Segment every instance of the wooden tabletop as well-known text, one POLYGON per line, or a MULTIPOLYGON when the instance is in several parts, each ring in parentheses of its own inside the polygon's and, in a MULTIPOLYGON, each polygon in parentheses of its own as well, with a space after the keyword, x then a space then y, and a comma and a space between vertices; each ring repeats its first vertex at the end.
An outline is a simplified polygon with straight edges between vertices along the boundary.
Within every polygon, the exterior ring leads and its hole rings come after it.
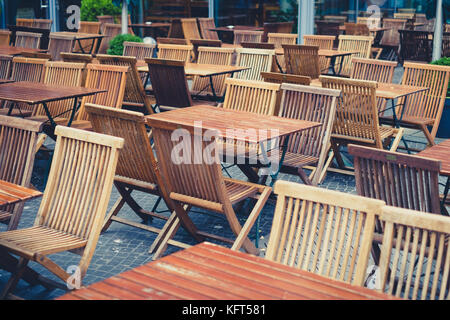
POLYGON ((0 206, 17 203, 18 202, 32 199, 44 195, 41 192, 15 184, 1 180, 0 181, 0 206))
MULTIPOLYGON (((237 72, 245 70, 251 68, 240 66, 229 66, 208 64, 186 63, 185 66, 185 71, 186 75, 193 76, 199 76, 203 77, 212 76, 237 72)), ((139 61, 137 67, 139 72, 148 72, 148 65, 143 61, 139 61)))
POLYGON ((450 177, 450 139, 444 141, 439 144, 432 146, 418 153, 419 154, 416 155, 441 161, 441 168, 440 173, 441 175, 450 177))
POLYGON ((180 109, 146 116, 149 125, 158 124, 173 129, 181 127, 196 127, 201 124, 202 130, 214 130, 218 131, 218 136, 227 139, 231 139, 253 143, 258 143, 322 125, 321 123, 290 119, 274 116, 261 115, 250 112, 239 111, 214 107, 207 105, 198 105, 193 107, 181 108, 180 109))
POLYGON ((129 25, 130 27, 145 28, 168 28, 172 25, 170 23, 154 22, 153 22, 150 24, 145 23, 141 24, 139 23, 135 24, 131 24, 129 25))
POLYGON ((94 89, 79 87, 72 87, 52 85, 35 82, 29 82, 21 81, 19 82, 5 83, 0 86, 0 100, 6 100, 16 102, 23 102, 32 105, 54 101, 92 95, 97 93, 106 92, 106 90, 94 89))
POLYGON ((187 300, 191 299, 200 300, 353 300, 393 300, 397 298, 367 288, 351 285, 287 266, 206 242, 197 245, 96 283, 61 296, 56 300, 142 300, 146 299, 167 300, 187 300))
POLYGON ((15 56, 20 55, 24 52, 30 53, 45 52, 48 50, 36 49, 24 48, 12 46, 0 46, 0 54, 3 55, 10 55, 15 56))
POLYGON ((228 26, 212 28, 208 30, 214 31, 225 32, 234 32, 234 30, 256 31, 263 31, 264 29, 263 27, 249 26, 237 25, 229 28, 228 26))
POLYGON ((69 32, 63 31, 65 32, 52 32, 51 35, 74 36, 76 40, 85 40, 90 39, 101 38, 105 37, 105 35, 99 34, 81 33, 77 32, 69 32))

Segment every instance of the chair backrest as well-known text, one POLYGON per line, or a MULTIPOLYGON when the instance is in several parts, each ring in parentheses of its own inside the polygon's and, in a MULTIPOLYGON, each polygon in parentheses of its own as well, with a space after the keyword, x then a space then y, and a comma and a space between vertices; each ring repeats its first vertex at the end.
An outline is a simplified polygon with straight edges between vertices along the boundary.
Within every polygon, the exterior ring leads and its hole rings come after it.
POLYGON ((236 63, 237 66, 250 67, 250 69, 235 73, 233 77, 237 79, 242 79, 262 81, 261 72, 270 72, 272 69, 273 58, 275 54, 275 50, 251 49, 241 48, 236 49, 237 54, 236 63))
MULTIPOLYGON (((198 47, 199 52, 197 60, 197 63, 202 64, 209 64, 231 66, 235 49, 231 48, 198 47)), ((225 89, 225 80, 230 76, 227 74, 223 75, 219 75, 212 78, 214 89, 217 95, 223 96, 225 89)), ((200 91, 207 87, 209 91, 205 91, 210 93, 210 80, 206 77, 195 76, 193 82, 192 87, 192 91, 200 91)))
POLYGON ((0 55, 0 79, 9 79, 10 77, 12 61, 13 57, 8 55, 0 55))
POLYGON ((443 66, 419 63, 405 62, 404 65, 404 71, 402 80, 402 84, 406 85, 426 87, 430 90, 411 95, 408 97, 404 112, 404 116, 409 116, 430 119, 435 119, 431 133, 434 138, 435 136, 439 125, 445 102, 450 76, 450 66, 443 66))
POLYGON ((121 25, 119 24, 109 23, 105 23, 102 28, 102 34, 106 36, 102 38, 98 51, 98 53, 103 54, 107 53, 106 52, 109 47, 109 42, 116 36, 120 34, 121 34, 121 25))
POLYGON ((135 57, 125 56, 105 55, 97 54, 96 59, 101 63, 99 64, 107 65, 124 66, 129 68, 126 79, 126 83, 125 94, 123 100, 123 104, 129 104, 133 106, 137 106, 143 108, 142 112, 152 113, 151 103, 150 98, 146 96, 144 86, 136 66, 137 60, 135 57))
POLYGON ((261 72, 261 75, 265 82, 278 83, 287 83, 305 85, 310 85, 311 81, 311 78, 306 76, 302 76, 289 74, 270 72, 261 72))
POLYGON ((11 80, 20 81, 41 82, 43 76, 45 63, 49 60, 45 59, 39 59, 18 57, 14 57, 12 61, 12 65, 11 80))
POLYGON ((275 115, 277 111, 276 108, 277 97, 280 89, 280 84, 249 80, 228 78, 225 82, 226 86, 226 91, 224 101, 222 107, 225 109, 229 109, 241 111, 252 112, 264 115, 275 115))
POLYGON ((214 18, 197 18, 201 33, 203 39, 214 40, 220 40, 216 31, 210 30, 216 27, 215 25, 214 18))
POLYGON ((341 74, 345 75, 349 75, 351 70, 351 65, 352 57, 363 58, 370 58, 372 45, 374 38, 371 36, 361 36, 343 35, 339 35, 339 43, 338 50, 343 51, 350 51, 355 52, 354 54, 338 59, 336 63, 342 63, 342 69, 341 74))
POLYGON ((275 185, 274 192, 278 196, 266 255, 266 259, 318 274, 323 276, 353 284, 363 286, 370 254, 374 226, 375 216, 381 212, 384 202, 379 200, 370 199, 350 194, 278 180, 275 185))
POLYGON ((103 33, 104 33, 104 28, 105 24, 115 24, 115 20, 114 16, 108 15, 105 15, 101 16, 97 16, 98 23, 99 21, 100 23, 100 32, 103 33))
POLYGON ((420 13, 416 13, 415 16, 415 22, 418 23, 427 23, 428 21, 426 15, 427 14, 420 13))
POLYGON ((403 29, 405 29, 407 21, 406 19, 391 19, 385 18, 387 19, 383 19, 383 27, 389 28, 390 29, 384 31, 383 36, 380 43, 384 45, 400 46, 400 35, 398 31, 398 30, 403 29))
POLYGON ((51 29, 51 27, 53 23, 53 21, 49 19, 34 19, 33 22, 33 26, 34 28, 47 29, 51 29))
POLYGON ((305 45, 314 46, 318 46, 320 50, 321 49, 324 49, 329 50, 333 49, 333 42, 334 42, 336 38, 335 36, 321 35, 304 35, 303 37, 304 43, 305 45))
POLYGON ((357 17, 357 24, 364 24, 370 28, 379 27, 381 27, 381 18, 373 17, 357 17))
POLYGON ((385 201, 388 205, 432 213, 440 214, 439 185, 439 178, 440 162, 438 161, 417 156, 393 152, 366 147, 353 145, 349 145, 348 149, 349 153, 354 157, 354 162, 357 194, 367 197, 379 199, 385 201))
POLYGON ((8 46, 10 43, 11 37, 11 33, 13 32, 6 30, 0 30, 0 45, 3 46, 8 46))
POLYGON ((450 292, 448 287, 450 264, 450 246, 448 240, 450 236, 450 218, 445 216, 427 214, 422 212, 394 207, 386 206, 382 210, 380 218, 384 222, 385 228, 381 249, 380 268, 380 286, 379 290, 405 299, 450 300, 450 292))
POLYGON ((158 59, 178 60, 182 60, 189 63, 193 54, 193 46, 191 45, 184 45, 164 44, 159 44, 158 47, 158 59))
POLYGON ((243 42, 252 42, 257 43, 262 42, 263 31, 240 30, 239 30, 234 30, 234 44, 239 44, 243 42))
POLYGON ((26 32, 18 31, 16 32, 15 45, 16 47, 29 48, 34 49, 38 49, 40 45, 42 34, 38 33, 26 32))
POLYGON ((119 154, 118 150, 123 147, 123 139, 119 138, 67 127, 59 126, 54 130, 57 138, 52 164, 44 194, 35 222, 35 226, 39 226, 88 240, 80 263, 81 275, 83 277, 94 252, 101 229, 110 198, 117 161, 119 154))
POLYGON ((218 40, 198 39, 191 39, 191 43, 193 47, 193 53, 194 57, 193 61, 195 62, 199 62, 197 61, 198 57, 198 51, 199 47, 219 47, 219 49, 222 45, 222 41, 218 40))
POLYGON ((258 49, 274 50, 275 49, 275 45, 272 43, 262 42, 258 43, 250 42, 243 42, 239 45, 243 48, 258 49))
POLYGON ((434 41, 429 38, 430 32, 426 31, 404 30, 397 30, 400 34, 400 46, 399 61, 402 65, 403 62, 408 60, 415 61, 431 62, 432 58, 433 42, 434 41))
POLYGON ((87 103, 97 104, 121 109, 125 92, 127 75, 129 67, 107 65, 95 64, 87 64, 87 74, 85 83, 85 87, 89 88, 106 90, 106 92, 98 93, 94 95, 83 97, 80 108, 77 114, 77 120, 88 120, 87 114, 83 107, 87 103))
POLYGON ((393 61, 389 61, 374 59, 353 58, 352 61, 351 78, 363 80, 367 80, 386 83, 392 83, 393 78, 395 69, 399 63, 393 61))
POLYGON ((161 106, 166 106, 179 108, 192 106, 192 101, 186 76, 184 69, 185 61, 179 60, 157 59, 144 59, 148 65, 149 75, 157 104, 161 106))
POLYGON ((320 75, 319 54, 318 56, 319 47, 315 46, 299 45, 282 45, 285 59, 286 71, 289 74, 293 74, 297 75, 308 76, 313 79, 317 79, 320 75))
POLYGON ((188 45, 187 40, 185 39, 177 38, 159 37, 157 39, 158 48, 160 44, 167 44, 184 45, 188 45))
MULTIPOLYGON (((79 24, 78 33, 96 34, 100 34, 101 22, 91 21, 80 21, 79 24)), ((86 51, 86 49, 89 50, 93 44, 93 54, 97 48, 98 39, 93 40, 95 41, 89 40, 84 40, 76 41, 75 44, 74 48, 74 52, 84 52, 80 49, 82 48, 86 51), (81 43, 81 48, 80 46, 81 43)))
POLYGON ((16 25, 18 26, 33 27, 33 20, 35 19, 20 18, 16 18, 16 25))
POLYGON ((415 13, 399 12, 395 13, 394 14, 394 18, 397 19, 405 19, 410 20, 415 18, 415 13))
POLYGON ((197 23, 197 18, 181 18, 181 23, 184 35, 184 37, 187 41, 189 45, 190 44, 190 40, 193 39, 201 39, 200 31, 199 31, 197 23))
POLYGON ((148 44, 144 43, 132 42, 125 41, 123 44, 124 48, 123 52, 123 56, 129 56, 134 57, 138 60, 143 60, 146 58, 152 58, 154 52, 156 48, 156 44, 148 44))
POLYGON ((341 24, 345 24, 343 23, 347 22, 348 17, 346 16, 327 15, 324 15, 323 18, 324 21, 331 22, 336 22, 341 24))
POLYGON ((58 35, 50 34, 50 40, 49 44, 48 51, 51 55, 53 60, 57 61, 62 59, 60 55, 61 52, 72 52, 74 45, 75 41, 75 37, 73 36, 58 35))
POLYGON ((335 38, 333 45, 333 47, 337 47, 338 45, 338 37, 341 33, 340 29, 339 28, 341 24, 342 23, 321 20, 317 20, 315 21, 316 27, 316 31, 317 35, 321 35, 334 36, 335 38))
POLYGON ((377 83, 373 81, 367 81, 325 76, 320 76, 320 80, 324 88, 341 90, 342 94, 342 102, 337 105, 336 118, 333 129, 333 134, 337 136, 353 138, 369 144, 374 144, 377 148, 382 149, 382 143, 380 135, 378 116, 378 111, 376 105, 376 93, 377 83))
MULTIPOLYGON (((58 85, 70 87, 81 87, 83 84, 83 80, 85 64, 83 63, 75 63, 55 61, 48 61, 45 65, 45 69, 43 79, 43 83, 53 85, 58 85)), ((68 112, 73 109, 73 102, 70 98, 65 100, 61 100, 47 103, 48 109, 53 116, 61 114, 67 118, 69 114, 68 112)), ((46 115, 44 108, 40 105, 33 114, 35 115, 46 115)))
POLYGON ((347 23, 347 22, 343 25, 345 25, 345 31, 346 35, 368 36, 369 36, 369 29, 367 25, 368 24, 360 23, 347 23))
POLYGON ((146 119, 142 113, 91 104, 86 104, 85 108, 91 122, 94 131, 100 133, 123 138, 125 143, 123 149, 120 153, 116 171, 116 176, 142 181, 153 184, 157 184, 157 180, 155 171, 156 165, 156 160, 153 153, 146 127, 146 119))
POLYGON ((269 33, 267 42, 275 45, 275 48, 281 48, 283 44, 296 44, 297 42, 298 35, 297 34, 287 33, 269 33))

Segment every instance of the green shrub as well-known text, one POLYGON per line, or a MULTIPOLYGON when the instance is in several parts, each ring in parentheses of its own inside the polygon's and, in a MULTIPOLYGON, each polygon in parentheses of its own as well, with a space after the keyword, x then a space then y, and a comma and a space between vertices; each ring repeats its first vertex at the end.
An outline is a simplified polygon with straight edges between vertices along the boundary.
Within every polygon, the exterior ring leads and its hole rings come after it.
MULTIPOLYGON (((443 57, 440 59, 436 60, 432 62, 431 63, 431 64, 436 65, 450 66, 450 57, 443 57)), ((449 82, 449 87, 447 93, 447 98, 450 98, 450 84, 449 82)))
POLYGON ((81 21, 97 21, 97 16, 106 15, 121 15, 121 9, 113 4, 111 0, 81 0, 81 21))
POLYGON ((118 35, 111 40, 109 44, 109 49, 107 50, 107 54, 112 55, 122 55, 123 53, 124 45, 123 47, 123 42, 127 41, 130 42, 143 42, 143 40, 139 37, 135 35, 127 34, 121 35, 123 34, 119 35, 118 35))

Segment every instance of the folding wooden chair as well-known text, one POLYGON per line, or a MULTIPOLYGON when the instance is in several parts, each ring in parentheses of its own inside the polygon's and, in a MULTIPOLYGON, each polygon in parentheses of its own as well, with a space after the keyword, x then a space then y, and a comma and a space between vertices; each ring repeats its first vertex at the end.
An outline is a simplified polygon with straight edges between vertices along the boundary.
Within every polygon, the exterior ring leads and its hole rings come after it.
POLYGON ((268 43, 271 43, 275 45, 275 48, 282 48, 283 43, 284 44, 296 44, 297 42, 298 35, 297 34, 287 33, 268 33, 268 43))
POLYGON ((10 45, 11 35, 12 32, 7 30, 0 30, 0 45, 4 46, 8 46, 10 45))
POLYGON ((286 73, 291 74, 311 77, 313 79, 317 79, 321 72, 320 73, 319 57, 318 53, 319 47, 315 46, 297 45, 282 45, 284 53, 284 57, 286 66, 286 73))
POLYGON ((58 136, 52 165, 43 199, 33 227, 0 233, 0 253, 2 259, 9 258, 14 254, 20 257, 17 267, 0 294, 0 298, 6 298, 14 289, 26 268, 29 261, 37 262, 46 268, 67 284, 71 276, 64 269, 48 258, 48 255, 60 252, 69 251, 82 255, 78 268, 81 282, 85 275, 95 250, 110 196, 118 157, 118 151, 123 145, 123 139, 64 127, 58 126, 54 132, 58 136))
POLYGON ((397 30, 400 34, 400 43, 399 62, 403 65, 405 61, 412 61, 417 62, 428 63, 432 61, 433 44, 433 40, 429 38, 430 32, 426 31, 406 30, 397 30))
POLYGON ((169 240, 173 238, 181 224, 198 242, 208 238, 234 243, 233 249, 238 250, 242 247, 249 253, 256 254, 258 251, 252 242, 247 237, 249 232, 261 211, 271 192, 270 187, 250 183, 237 180, 224 178, 215 145, 215 139, 211 142, 203 140, 203 132, 199 133, 191 127, 185 127, 185 135, 182 143, 189 155, 188 161, 173 162, 171 157, 174 147, 180 142, 171 140, 172 133, 178 128, 169 126, 165 123, 161 123, 156 120, 150 119, 148 124, 152 127, 158 161, 158 167, 166 184, 169 197, 173 203, 177 217, 164 226, 161 241, 155 249, 153 259, 157 259, 165 251, 169 240), (224 215, 236 239, 231 239, 215 235, 199 230, 190 218, 184 205, 198 207, 224 215), (232 206, 249 198, 258 199, 243 227, 241 225, 232 206), (211 143, 211 159, 198 163, 198 156, 194 150, 194 142, 201 145, 203 150, 211 143))
MULTIPOLYGON (((336 39, 336 36, 322 35, 304 35, 303 39, 304 41, 304 45, 313 46, 318 46, 320 51, 321 49, 328 50, 332 50, 333 48, 334 43, 336 39)), ((320 72, 323 73, 328 73, 329 68, 330 64, 330 58, 328 58, 324 56, 319 56, 319 60, 320 72)))
POLYGON ((266 255, 266 259, 318 274, 326 277, 360 286, 364 285, 369 258, 375 218, 380 212, 385 203, 379 200, 371 199, 345 193, 308 186, 280 180, 275 183, 274 192, 278 197, 266 255))
MULTIPOLYGON (((79 25, 78 33, 96 34, 100 34, 101 22, 93 21, 81 21, 80 20, 79 25)), ((94 39, 96 40, 81 40, 76 42, 74 48, 73 52, 78 53, 87 52, 85 51, 90 51, 91 47, 93 48, 92 53, 96 54, 96 50, 98 46, 98 39, 94 39)))
POLYGON ((11 68, 13 56, 5 55, 0 55, 0 79, 5 79, 5 80, 10 78, 11 68))
POLYGON ((357 17, 357 24, 364 24, 371 27, 381 27, 381 18, 373 17, 357 17))
POLYGON ((234 44, 239 44, 243 42, 250 42, 257 43, 262 42, 263 32, 264 31, 259 31, 239 30, 234 30, 234 44))
POLYGON ((121 34, 121 25, 119 24, 110 23, 106 23, 102 25, 102 34, 106 36, 102 38, 98 51, 99 54, 106 54, 109 47, 109 42, 116 36, 120 34, 121 34))
POLYGON ((126 83, 125 94, 123 100, 123 104, 130 107, 137 109, 145 114, 149 114, 153 113, 153 111, 150 99, 145 93, 144 85, 138 71, 136 65, 138 60, 134 57, 127 56, 123 56, 103 55, 99 54, 95 57, 101 64, 108 65, 123 66, 128 67, 127 79, 126 83))
MULTIPOLYGON (((0 180, 9 182, 26 187, 30 187, 30 183, 34 162, 36 147, 39 133, 43 130, 41 124, 28 120, 17 118, 13 119, 7 116, 0 116, 0 180)), ((7 206, 0 207, 0 222, 8 225, 7 230, 16 230, 24 207, 24 201, 16 204, 7 206)))
POLYGON ((191 45, 184 45, 162 44, 158 44, 158 54, 157 52, 158 59, 181 60, 186 62, 190 62, 193 56, 193 46, 191 45))
POLYGON ((61 52, 72 52, 72 51, 74 47, 75 40, 75 36, 55 35, 51 34, 50 37, 49 45, 48 50, 49 54, 51 54, 52 58, 52 60, 57 61, 62 60, 62 59, 60 55, 61 52))
POLYGON ((20 18, 16 18, 16 25, 18 26, 33 27, 33 20, 35 19, 20 18))
POLYGON ((202 38, 197 24, 197 18, 182 18, 180 19, 184 37, 187 41, 189 45, 191 40, 192 39, 200 39, 202 38))
POLYGON ((449 244, 450 232, 450 217, 427 214, 422 212, 394 207, 384 206, 380 217, 385 227, 381 249, 380 270, 380 291, 406 299, 435 300, 450 300, 449 280, 450 260, 450 248, 449 244))
POLYGON ((400 44, 400 35, 398 30, 405 29, 407 21, 406 19, 392 19, 385 18, 383 21, 383 27, 390 28, 384 31, 383 36, 379 44, 384 48, 386 48, 391 51, 388 57, 390 61, 398 58, 398 51, 400 44))
POLYGON ((354 54, 336 59, 336 65, 342 64, 341 75, 346 76, 350 75, 351 68, 352 58, 371 58, 371 50, 374 39, 372 36, 363 36, 343 35, 339 35, 339 42, 338 51, 348 51, 355 52, 354 54))
POLYGON ((216 31, 210 30, 216 27, 215 25, 214 18, 197 18, 201 33, 203 39, 214 40, 220 40, 216 31))
POLYGON ((236 65, 239 66, 250 67, 250 69, 245 70, 238 72, 233 75, 233 78, 251 80, 262 81, 261 72, 268 72, 272 71, 272 66, 275 54, 275 50, 251 49, 244 49, 238 48, 236 50, 237 54, 236 65))
POLYGON ((104 34, 104 30, 105 24, 115 24, 115 20, 114 16, 108 15, 103 15, 101 16, 97 16, 98 23, 99 21, 100 23, 100 31, 103 35, 104 34))
POLYGON ((33 49, 37 49, 39 48, 42 35, 41 33, 24 32, 18 31, 16 33, 15 43, 15 47, 29 48, 33 49))
POLYGON ((45 29, 46 29, 50 30, 53 23, 53 21, 49 19, 33 19, 33 23, 32 27, 36 28, 45 29))
POLYGON ((345 33, 346 35, 363 36, 369 36, 370 34, 367 24, 361 23, 347 23, 347 22, 344 24, 345 28, 345 33))
POLYGON ((144 43, 132 42, 125 41, 123 44, 124 47, 123 56, 127 56, 134 57, 138 60, 143 60, 146 58, 152 58, 154 52, 156 48, 156 44, 148 44, 144 43))
POLYGON ((199 47, 218 47, 218 48, 222 47, 222 41, 218 40, 197 39, 196 39, 191 39, 191 41, 190 41, 193 46, 193 62, 197 62, 198 64, 198 53, 199 47))

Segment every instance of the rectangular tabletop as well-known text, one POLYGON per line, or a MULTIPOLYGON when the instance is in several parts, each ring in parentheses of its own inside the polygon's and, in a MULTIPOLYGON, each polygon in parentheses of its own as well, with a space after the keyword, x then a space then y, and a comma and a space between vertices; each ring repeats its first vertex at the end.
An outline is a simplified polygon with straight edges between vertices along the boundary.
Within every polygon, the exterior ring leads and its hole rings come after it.
POLYGON ((0 206, 17 203, 18 202, 32 199, 44 195, 41 192, 15 184, 1 180, 0 181, 0 206))
POLYGON ((91 95, 102 92, 106 92, 106 90, 85 88, 83 87, 74 87, 60 86, 35 82, 20 81, 20 82, 7 83, 0 85, 0 100, 6 100, 16 102, 22 102, 33 105, 55 101, 91 95))
MULTIPOLYGON (((189 63, 185 63, 185 71, 186 75, 191 76, 202 76, 200 77, 214 76, 224 74, 237 72, 245 70, 251 68, 242 66, 228 66, 207 64, 189 63)), ((142 61, 138 61, 137 66, 138 72, 148 72, 148 65, 142 61)))
POLYGON ((101 38, 105 37, 105 35, 97 34, 84 33, 74 32, 67 32, 63 31, 65 32, 52 32, 51 35, 74 36, 75 40, 86 40, 90 39, 101 38))
POLYGON ((201 125, 203 130, 214 130, 218 131, 218 136, 224 139, 231 139, 253 143, 258 143, 322 125, 321 123, 283 118, 282 117, 262 115, 250 112, 239 111, 214 107, 207 105, 198 105, 193 107, 181 108, 176 110, 150 115, 146 117, 150 127, 154 124, 164 125, 171 128, 186 127, 195 127, 201 125))
POLYGON ((150 23, 152 24, 145 23, 141 24, 139 23, 135 24, 131 24, 129 25, 130 27, 143 28, 168 28, 172 25, 170 23, 154 22, 150 23))
POLYGON ((441 161, 441 168, 440 173, 441 175, 450 177, 450 139, 444 141, 439 144, 432 146, 422 151, 417 154, 419 156, 441 161))
POLYGON ((20 55, 24 52, 31 53, 45 52, 48 50, 36 49, 24 48, 12 46, 0 46, 0 54, 3 55, 8 55, 15 56, 20 55))
POLYGON ((237 26, 228 27, 228 26, 212 28, 208 30, 214 31, 225 32, 234 32, 234 30, 254 31, 263 31, 264 29, 263 27, 247 26, 239 25, 235 25, 237 26))
POLYGON ((376 291, 334 280, 247 254, 206 242, 197 245, 178 252, 86 287, 61 296, 57 300, 108 300, 117 299, 121 300, 163 299, 175 300, 179 299, 214 300, 367 300, 393 300, 397 298, 376 291))

